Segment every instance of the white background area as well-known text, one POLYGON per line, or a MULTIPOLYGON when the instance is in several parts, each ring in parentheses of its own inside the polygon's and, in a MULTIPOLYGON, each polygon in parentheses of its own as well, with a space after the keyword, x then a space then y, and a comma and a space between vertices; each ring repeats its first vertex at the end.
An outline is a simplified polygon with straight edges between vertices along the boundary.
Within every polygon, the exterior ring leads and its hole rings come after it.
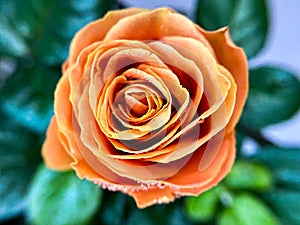
MULTIPOLYGON (((268 40, 265 47, 257 57, 249 63, 251 67, 257 66, 270 65, 282 67, 287 69, 295 74, 300 78, 300 0, 268 0, 270 21, 270 24, 268 40)), ((300 147, 300 112, 291 119, 282 123, 270 126, 262 132, 271 140, 281 145, 288 146, 296 146, 300 147)), ((127 6, 143 7, 148 8, 154 8, 162 6, 168 6, 180 11, 187 12, 190 17, 193 14, 196 1, 192 0, 150 0, 146 1, 138 0, 126 0, 125 2, 127 6)))

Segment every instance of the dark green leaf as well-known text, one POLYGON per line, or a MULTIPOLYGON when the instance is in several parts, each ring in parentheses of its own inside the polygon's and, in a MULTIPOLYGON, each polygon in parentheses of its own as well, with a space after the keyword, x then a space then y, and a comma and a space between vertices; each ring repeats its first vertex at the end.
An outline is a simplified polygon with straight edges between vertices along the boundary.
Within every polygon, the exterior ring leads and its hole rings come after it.
POLYGON ((169 204, 169 206, 167 209, 167 215, 168 215, 166 224, 171 225, 183 225, 181 224, 188 225, 193 224, 192 221, 187 218, 181 203, 180 200, 176 200, 176 202, 169 204))
POLYGON ((278 68, 266 67, 262 67, 251 71, 250 72, 250 90, 249 95, 241 120, 242 124, 251 130, 257 130, 271 124, 277 123, 290 118, 298 111, 300 104, 300 83, 294 74, 278 68))
POLYGON ((247 55, 250 58, 257 54, 264 44, 266 39, 268 27, 268 17, 265 0, 260 0, 256 1, 250 0, 198 0, 196 19, 199 24, 203 27, 209 30, 214 30, 224 26, 229 26, 232 38, 237 45, 243 47, 247 55))
MULTIPOLYGON (((300 170, 296 170, 292 168, 288 168, 288 164, 286 168, 278 168, 274 170, 273 175, 275 178, 278 184, 282 185, 280 186, 285 186, 286 188, 293 189, 300 191, 300 170)), ((300 161, 299 159, 299 163, 300 165, 300 161)))
POLYGON ((280 218, 283 224, 296 225, 300 225, 300 218, 299 220, 300 210, 299 206, 300 198, 300 149, 296 148, 286 148, 266 147, 258 150, 254 156, 253 154, 253 158, 260 161, 266 165, 269 166, 272 171, 275 180, 278 188, 270 191, 264 195, 266 199, 271 205, 274 209, 276 213, 280 218))
POLYGON ((0 16, 1 14, 3 18, 4 17, 10 20, 12 20, 13 19, 15 14, 15 10, 16 6, 15 5, 15 1, 11 0, 1 0, 0 9, 0 16))
POLYGON ((219 185, 214 188, 210 190, 205 192, 197 197, 187 197, 183 200, 185 200, 185 210, 187 217, 194 221, 199 222, 207 222, 213 219, 214 218, 216 209, 219 202, 221 192, 223 191, 223 187, 219 185))
POLYGON ((131 208, 130 212, 127 216, 126 225, 166 225, 164 224, 173 225, 179 225, 183 224, 187 225, 191 224, 184 215, 184 213, 181 206, 179 201, 173 203, 161 205, 155 205, 142 210, 135 207, 131 208))
POLYGON ((265 148, 260 148, 253 157, 255 159, 260 161, 271 168, 273 170, 277 168, 287 168, 287 167, 291 169, 300 170, 300 149, 296 148, 288 148, 268 147, 263 147, 265 148))
POLYGON ((55 4, 57 4, 58 0, 46 0, 42 1, 32 0, 15 0, 15 5, 14 9, 15 9, 13 21, 16 25, 16 27, 22 34, 24 36, 30 41, 34 40, 43 31, 45 24, 49 17, 52 9, 55 4))
POLYGON ((228 25, 235 10, 235 6, 238 2, 235 0, 198 0, 197 7, 196 15, 197 23, 201 25, 204 28, 210 30, 215 30, 217 29, 228 25))
POLYGON ((258 191, 263 191, 268 189, 272 187, 273 181, 271 172, 264 166, 261 164, 254 163, 246 161, 239 161, 237 162, 236 162, 232 170, 229 174, 224 181, 227 186, 231 188, 258 191))
POLYGON ((294 148, 283 148, 270 147, 266 148, 261 148, 256 154, 252 156, 254 159, 259 161, 270 167, 272 171, 274 177, 277 184, 286 188, 291 189, 300 190, 300 149, 294 148))
POLYGON ((162 225, 166 224, 166 219, 168 215, 167 216, 166 209, 167 205, 156 205, 142 210, 138 209, 132 210, 131 211, 126 224, 129 225, 162 225))
POLYGON ((126 201, 129 197, 124 194, 117 192, 118 193, 105 191, 103 193, 103 201, 106 204, 102 204, 101 209, 101 215, 97 215, 101 221, 102 222, 101 224, 113 225, 117 225, 121 224, 124 218, 125 209, 126 205, 126 201))
POLYGON ((37 57, 47 64, 54 65, 61 64, 67 57, 70 43, 72 38, 76 32, 89 22, 94 20, 102 16, 111 7, 112 1, 105 1, 91 0, 89 1, 75 0, 73 1, 57 1, 49 11, 47 17, 47 19, 43 25, 43 29, 41 33, 35 49, 37 49, 35 53, 37 57))
POLYGON ((12 55, 10 56, 20 57, 24 56, 29 53, 29 49, 25 41, 22 37, 14 28, 9 22, 6 17, 3 17, 0 13, 0 52, 3 54, 12 55))
POLYGON ((28 209, 29 219, 33 224, 40 225, 83 225, 89 222, 96 211, 101 199, 102 190, 94 184, 85 180, 81 180, 76 176, 74 172, 56 172, 49 170, 43 166, 41 166, 35 176, 28 194, 28 209))
POLYGON ((38 137, 25 129, 20 127, 0 113, 1 124, 0 122, 0 197, 0 221, 6 220, 12 218, 17 215, 20 214, 26 205, 25 197, 30 178, 40 159, 39 146, 40 148, 40 142, 38 137))
POLYGON ((7 79, 15 73, 17 66, 17 59, 16 61, 14 57, 6 57, 2 56, 1 58, 0 56, 0 90, 4 85, 7 79))
POLYGON ((39 133, 44 133, 47 126, 53 113, 53 93, 57 80, 60 75, 60 71, 54 68, 48 68, 42 65, 35 65, 35 68, 21 69, 9 79, 1 91, 0 96, 1 101, 0 106, 1 110, 8 116, 14 119, 16 122, 25 127, 39 133))
POLYGON ((79 0, 69 1, 47 0, 42 1, 36 0, 2 0, 0 6, 0 44, 1 50, 5 53, 20 57, 30 52, 25 42, 30 43, 34 56, 48 64, 61 64, 67 57, 70 42, 76 31, 83 27, 86 23, 103 16, 113 5, 114 0, 95 0, 83 1, 79 0))
POLYGON ((245 136, 244 134, 237 129, 236 132, 236 142, 237 140, 236 147, 238 152, 237 153, 238 155, 243 145, 244 140, 245 136))
POLYGON ((300 199, 300 192, 298 191, 289 191, 281 189, 276 189, 271 192, 265 195, 266 199, 272 206, 282 222, 282 224, 293 225, 300 225, 300 209, 299 205, 300 199))
POLYGON ((248 194, 242 194, 235 197, 233 202, 231 206, 223 211, 218 219, 218 225, 257 225, 277 225, 279 224, 275 216, 269 208, 261 201, 252 195, 248 194))

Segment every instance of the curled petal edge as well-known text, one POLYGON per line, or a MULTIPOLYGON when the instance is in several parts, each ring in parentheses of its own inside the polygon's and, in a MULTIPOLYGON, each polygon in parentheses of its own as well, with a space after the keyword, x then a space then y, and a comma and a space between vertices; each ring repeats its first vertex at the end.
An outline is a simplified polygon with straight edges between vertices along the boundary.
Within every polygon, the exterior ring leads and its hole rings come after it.
POLYGON ((243 107, 244 107, 248 93, 248 68, 247 57, 243 49, 235 45, 230 36, 228 26, 215 31, 206 31, 201 28, 197 26, 199 31, 205 36, 215 51, 216 56, 219 63, 225 67, 232 75, 235 81, 237 88, 236 100, 233 113, 231 118, 227 126, 227 133, 229 133, 233 130, 237 123, 241 115, 243 107))
POLYGON ((230 171, 234 162, 235 158, 236 149, 235 144, 236 144, 235 137, 235 133, 234 131, 229 134, 227 134, 225 138, 219 151, 222 152, 227 152, 226 160, 223 161, 223 164, 220 170, 214 178, 209 182, 204 184, 203 186, 187 187, 182 186, 181 188, 177 186, 174 188, 167 186, 167 185, 162 188, 156 186, 155 188, 148 190, 144 190, 132 192, 127 193, 134 198, 136 203, 139 208, 145 208, 150 206, 154 204, 168 203, 173 201, 177 198, 184 196, 197 196, 200 194, 217 185, 230 171))
POLYGON ((46 165, 48 168, 60 171, 70 170, 71 168, 70 164, 71 164, 73 160, 68 154, 65 150, 59 138, 58 130, 58 126, 54 115, 51 120, 47 131, 46 138, 46 139, 42 147, 42 156, 46 165))

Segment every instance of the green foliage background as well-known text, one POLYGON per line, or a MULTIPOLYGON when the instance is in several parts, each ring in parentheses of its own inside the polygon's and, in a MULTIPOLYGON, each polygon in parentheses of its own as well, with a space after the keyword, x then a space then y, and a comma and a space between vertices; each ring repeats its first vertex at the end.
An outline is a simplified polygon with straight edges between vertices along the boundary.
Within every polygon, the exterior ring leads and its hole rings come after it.
MULTIPOLYGON (((265 138, 261 132, 261 128, 289 119, 298 111, 300 104, 300 83, 294 74, 284 69, 269 65, 250 69, 250 91, 243 115, 237 128, 238 146, 237 160, 232 171, 223 182, 209 191, 197 197, 186 197, 168 205, 157 205, 143 210, 137 209, 132 199, 123 194, 104 191, 86 181, 79 180, 73 172, 61 173, 54 172, 45 168, 40 157, 40 150, 48 123, 53 113, 53 92, 57 81, 61 75, 60 68, 68 53, 69 43, 75 32, 90 21, 103 16, 107 10, 126 7, 122 3, 111 0, 0 0, 0 7, 0 224, 72 225, 97 224, 117 225, 121 224, 136 225, 168 224, 241 225, 300 225, 300 149, 280 147, 265 138), (243 142, 249 139, 257 143, 259 149, 250 155, 243 150, 243 142)), ((228 25, 233 39, 238 45, 244 48, 250 61, 261 51, 267 39, 269 23, 268 8, 264 0, 198 0, 194 20, 209 31, 228 25)))

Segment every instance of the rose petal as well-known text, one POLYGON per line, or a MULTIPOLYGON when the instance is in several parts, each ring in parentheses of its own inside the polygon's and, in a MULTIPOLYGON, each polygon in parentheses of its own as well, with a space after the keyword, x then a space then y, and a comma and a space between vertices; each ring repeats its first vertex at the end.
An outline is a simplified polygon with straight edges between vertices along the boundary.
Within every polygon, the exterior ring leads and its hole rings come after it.
MULTIPOLYGON (((222 144, 221 151, 225 155, 222 156, 224 157, 222 166, 219 171, 215 173, 216 175, 209 182, 200 186, 196 186, 188 188, 181 188, 180 187, 179 192, 176 192, 177 194, 185 196, 186 195, 191 195, 196 196, 218 184, 230 171, 234 163, 236 150, 235 143, 235 136, 234 131, 226 136, 226 138, 222 144), (228 155, 226 157, 225 154, 226 154, 228 155)), ((212 165, 209 166, 212 168, 212 165)))
POLYGON ((50 122, 47 132, 46 137, 46 139, 42 147, 42 155, 45 163, 49 168, 57 170, 66 170, 71 169, 70 165, 73 160, 72 159, 67 153, 62 145, 58 136, 58 129, 55 116, 54 115, 50 122))
POLYGON ((148 189, 143 191, 143 190, 131 192, 127 193, 134 198, 137 205, 140 209, 156 204, 168 203, 173 201, 176 197, 173 190, 169 187, 165 186, 164 188, 154 188, 148 189))
POLYGON ((245 54, 242 48, 237 47, 232 41, 230 37, 228 28, 223 28, 216 31, 212 32, 205 31, 198 26, 199 31, 207 38, 214 49, 218 60, 226 69, 228 69, 233 76, 235 80, 237 87, 236 101, 233 114, 229 123, 227 126, 227 132, 231 132, 233 130, 239 119, 248 93, 248 70, 247 59, 245 54))
POLYGON ((200 187, 203 185, 206 185, 217 177, 220 179, 229 171, 234 161, 235 155, 235 137, 234 132, 227 134, 224 138, 224 133, 221 132, 207 143, 206 145, 200 147, 200 149, 194 152, 185 166, 172 177, 165 181, 172 185, 177 185, 177 187, 183 187, 187 188, 200 187))
MULTIPOLYGON (((83 159, 91 166, 96 167, 104 165, 110 170, 114 173, 122 177, 126 177, 134 180, 138 180, 142 181, 146 178, 151 180, 164 178, 174 174, 174 171, 177 171, 177 166, 175 162, 174 165, 170 165, 157 164, 153 165, 150 163, 144 162, 140 160, 132 161, 122 161, 111 158, 108 153, 112 153, 108 151, 114 151, 110 143, 108 142, 106 137, 99 130, 97 134, 94 133, 97 129, 96 124, 93 120, 89 119, 92 117, 92 111, 88 105, 88 101, 82 100, 75 108, 75 117, 73 120, 73 124, 77 124, 77 128, 74 128, 74 135, 77 136, 76 141, 76 145, 79 146, 79 152, 76 151, 77 157, 87 156, 83 159), (78 110, 78 108, 83 109, 85 110, 78 110), (98 162, 97 163, 95 155, 97 158, 98 162)), ((80 98, 82 99, 86 98, 88 92, 86 87, 80 98)))
MULTIPOLYGON (((173 151, 169 151, 169 153, 162 156, 158 156, 151 159, 152 161, 168 163, 171 160, 176 160, 181 158, 193 152, 211 138, 219 132, 225 127, 229 120, 233 110, 233 106, 229 106, 225 104, 228 97, 228 92, 235 93, 234 85, 232 89, 231 88, 230 80, 220 73, 216 73, 216 78, 218 83, 215 83, 215 87, 219 86, 219 90, 222 94, 222 98, 210 105, 210 108, 204 112, 195 120, 190 123, 179 132, 177 133, 165 143, 160 147, 167 149, 172 147, 173 151), (203 125, 201 125, 201 120, 205 120, 210 117, 211 122, 210 127, 210 131, 203 134, 203 136, 201 132, 203 125), (174 141, 179 138, 179 143, 174 141)), ((230 101, 235 101, 231 99, 235 95, 230 95, 230 101)))
POLYGON ((137 191, 127 193, 135 199, 136 203, 139 208, 143 208, 159 203, 168 203, 172 201, 177 197, 189 195, 193 195, 196 196, 211 188, 220 182, 228 173, 231 169, 235 158, 235 136, 233 131, 232 133, 228 134, 222 143, 217 156, 212 160, 210 165, 203 170, 204 167, 200 168, 202 157, 193 157, 179 173, 183 173, 185 175, 177 174, 173 177, 167 180, 167 182, 162 182, 166 185, 160 186, 154 186, 150 189, 137 191), (181 183, 181 185, 176 185, 178 181, 175 179, 179 179, 186 184, 181 183))
POLYGON ((209 44, 191 21, 184 16, 179 14, 172 10, 168 8, 159 8, 154 10, 141 12, 133 16, 128 16, 123 18, 110 29, 105 36, 104 40, 120 40, 124 39, 131 40, 158 40, 163 37, 170 36, 178 36, 191 37, 197 39, 203 43, 212 50, 209 44))
POLYGON ((149 11, 145 9, 134 8, 130 8, 125 10, 116 10, 108 12, 103 18, 92 22, 76 33, 71 43, 69 57, 68 62, 63 66, 65 72, 69 65, 71 65, 77 61, 77 57, 84 48, 98 41, 102 41, 107 33, 120 19, 143 12, 149 11))

